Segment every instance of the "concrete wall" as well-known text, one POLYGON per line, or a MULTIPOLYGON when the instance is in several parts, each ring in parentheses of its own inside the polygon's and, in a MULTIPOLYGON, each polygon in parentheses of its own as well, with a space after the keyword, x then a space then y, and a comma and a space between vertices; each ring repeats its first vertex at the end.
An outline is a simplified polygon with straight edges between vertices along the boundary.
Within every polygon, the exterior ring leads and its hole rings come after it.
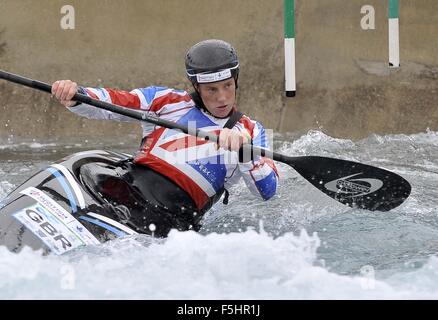
MULTIPOLYGON (((411 133, 438 129, 438 112, 435 105, 438 73, 437 43, 438 27, 438 0, 402 0, 400 6, 400 23, 401 69, 388 69, 387 0, 296 0, 297 96, 293 98, 284 98, 283 15, 283 0, 159 0, 89 0, 0 0, 0 68, 9 71, 50 83, 58 79, 70 78, 83 85, 130 89, 154 84, 190 89, 184 70, 184 56, 190 45, 207 38, 219 38, 231 42, 238 51, 242 64, 238 100, 241 110, 278 132, 303 133, 310 129, 318 128, 333 136, 355 139, 365 137, 372 133, 411 133), (361 8, 364 4, 373 5, 376 11, 376 29, 365 31, 360 28, 361 8), (64 30, 60 28, 61 7, 67 4, 75 7, 75 30, 64 30)), ((0 81, 0 141, 71 139, 103 139, 115 135, 125 137, 131 134, 137 139, 140 134, 139 125, 89 120, 71 114, 46 94, 0 81)))
POLYGON ((360 138, 373 133, 383 134, 390 133, 413 133, 429 129, 438 130, 438 109, 436 105, 438 84, 438 43, 436 39, 438 35, 438 1, 416 0, 400 0, 400 47, 401 69, 388 69, 388 36, 387 1, 378 0, 354 1, 328 1, 298 1, 297 40, 297 64, 298 96, 287 101, 280 128, 282 131, 291 130, 306 130, 314 125, 335 136, 354 138, 360 138), (360 9, 365 4, 372 5, 376 11, 376 29, 364 31, 360 26, 360 9))

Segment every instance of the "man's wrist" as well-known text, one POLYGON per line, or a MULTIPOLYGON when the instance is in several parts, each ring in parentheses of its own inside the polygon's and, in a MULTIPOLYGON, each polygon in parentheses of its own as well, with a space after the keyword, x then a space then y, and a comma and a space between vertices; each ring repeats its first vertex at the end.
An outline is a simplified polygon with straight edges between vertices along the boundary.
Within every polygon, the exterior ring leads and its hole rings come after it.
MULTIPOLYGON (((79 86, 77 92, 81 94, 86 95, 86 90, 82 87, 79 86)), ((83 103, 76 101, 77 102, 73 105, 69 107, 72 108, 77 106, 83 103)))

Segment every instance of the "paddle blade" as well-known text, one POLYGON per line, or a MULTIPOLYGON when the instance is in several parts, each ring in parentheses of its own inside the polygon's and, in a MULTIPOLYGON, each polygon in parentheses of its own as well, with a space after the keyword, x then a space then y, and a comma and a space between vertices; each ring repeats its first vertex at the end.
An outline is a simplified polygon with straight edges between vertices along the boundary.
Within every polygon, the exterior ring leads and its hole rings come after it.
POLYGON ((287 157, 283 156, 282 162, 289 164, 301 175, 318 189, 334 199, 346 205, 373 211, 388 211, 402 204, 406 198, 410 195, 411 189, 410 183, 400 176, 387 170, 355 162, 345 160, 314 156, 292 157, 287 157))

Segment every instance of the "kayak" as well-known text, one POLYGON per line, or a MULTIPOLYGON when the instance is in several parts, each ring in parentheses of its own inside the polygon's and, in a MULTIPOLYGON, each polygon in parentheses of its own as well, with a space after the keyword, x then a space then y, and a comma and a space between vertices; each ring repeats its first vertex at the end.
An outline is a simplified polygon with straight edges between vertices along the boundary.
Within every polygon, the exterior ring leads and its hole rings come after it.
MULTIPOLYGON (((44 254, 53 253, 60 255, 72 250, 89 245, 95 245, 114 239, 142 233, 154 235, 156 226, 144 216, 154 216, 154 210, 163 206, 165 196, 170 196, 175 207, 167 208, 159 212, 177 212, 179 206, 188 199, 182 191, 176 193, 165 189, 166 183, 160 180, 165 178, 141 166, 133 166, 130 154, 101 150, 92 150, 73 154, 57 162, 38 172, 9 194, 0 204, 0 246, 6 246, 11 252, 20 252, 26 245, 36 250, 42 250, 44 254), (142 188, 151 181, 155 182, 152 187, 142 188)), ((174 227, 181 230, 196 229, 197 221, 179 221, 170 221, 165 233, 174 227)), ((190 203, 185 203, 185 208, 190 209, 190 203)))

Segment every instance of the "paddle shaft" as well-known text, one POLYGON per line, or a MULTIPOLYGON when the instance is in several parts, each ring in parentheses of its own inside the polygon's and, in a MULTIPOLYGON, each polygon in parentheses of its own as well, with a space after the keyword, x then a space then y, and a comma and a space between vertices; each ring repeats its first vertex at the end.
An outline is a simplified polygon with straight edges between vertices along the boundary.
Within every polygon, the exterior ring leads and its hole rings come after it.
MULTIPOLYGON (((241 149, 244 163, 258 155, 267 157, 286 164, 295 169, 298 173, 315 187, 330 197, 341 203, 354 207, 371 210, 388 211, 400 205, 409 196, 411 189, 410 183, 400 176, 387 170, 356 162, 346 160, 315 156, 309 156, 291 157, 273 152, 265 149, 247 144, 244 144, 241 149)), ((143 112, 125 108, 91 98, 77 92, 72 100, 90 105, 142 121, 146 121, 162 127, 180 130, 185 133, 218 143, 219 136, 155 117, 143 112)), ((50 93, 52 92, 52 87, 45 83, 13 74, 0 70, 0 78, 19 84, 50 93)))
MULTIPOLYGON (((141 121, 145 121, 163 127, 171 129, 176 129, 188 134, 218 143, 219 139, 217 135, 194 128, 190 128, 187 126, 153 116, 150 115, 144 112, 133 110, 102 101, 94 99, 86 95, 77 92, 73 97, 72 100, 83 103, 112 112, 136 119, 141 121)), ((49 93, 52 93, 52 86, 46 83, 24 77, 1 70, 0 71, 0 78, 35 89, 49 93)), ((283 158, 283 155, 275 153, 269 150, 246 144, 247 145, 243 145, 243 155, 258 155, 267 157, 282 162, 283 158)))

